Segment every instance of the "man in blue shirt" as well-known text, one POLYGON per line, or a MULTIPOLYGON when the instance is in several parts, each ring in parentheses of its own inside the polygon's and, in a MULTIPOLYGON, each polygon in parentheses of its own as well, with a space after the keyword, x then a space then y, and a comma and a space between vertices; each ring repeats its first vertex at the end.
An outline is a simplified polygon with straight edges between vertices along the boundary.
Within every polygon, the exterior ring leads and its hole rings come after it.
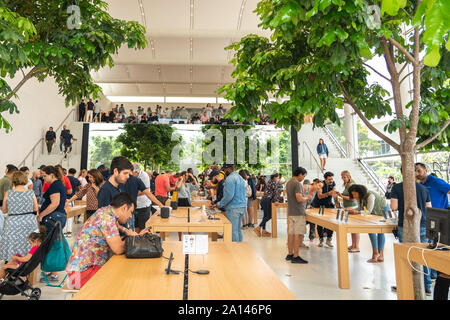
POLYGON ((449 207, 448 195, 450 192, 450 184, 439 178, 428 174, 428 171, 426 165, 422 163, 415 163, 415 172, 416 178, 420 180, 420 183, 426 187, 430 195, 432 206, 434 208, 440 208, 445 209, 449 207))
POLYGON ((232 242, 242 242, 242 230, 241 232, 242 219, 245 213, 247 205, 246 190, 245 181, 234 169, 234 164, 225 164, 223 170, 227 176, 224 184, 223 197, 221 201, 217 204, 219 208, 225 208, 226 212, 226 216, 232 224, 232 242))

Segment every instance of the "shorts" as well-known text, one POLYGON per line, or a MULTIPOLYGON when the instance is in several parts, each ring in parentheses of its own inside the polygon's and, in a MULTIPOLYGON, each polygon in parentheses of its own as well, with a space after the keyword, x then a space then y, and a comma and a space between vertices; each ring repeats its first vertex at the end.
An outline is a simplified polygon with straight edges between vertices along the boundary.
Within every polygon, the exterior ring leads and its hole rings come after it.
POLYGON ((135 223, 134 221, 135 228, 138 228, 142 230, 145 229, 145 225, 147 221, 148 221, 150 217, 151 207, 146 207, 144 208, 140 208, 136 209, 135 214, 135 223))
POLYGON ((168 199, 168 197, 160 196, 162 195, 157 195, 156 197, 158 200, 159 201, 165 206, 166 206, 166 203, 168 199))
POLYGON ((289 229, 288 234, 293 235, 302 235, 306 234, 306 216, 290 216, 288 217, 289 221, 289 229))
POLYGON ((323 159, 327 159, 327 154, 321 154, 320 153, 319 158, 323 159))
POLYGON ((248 197, 247 200, 247 207, 252 207, 253 205, 253 199, 250 197, 248 197))

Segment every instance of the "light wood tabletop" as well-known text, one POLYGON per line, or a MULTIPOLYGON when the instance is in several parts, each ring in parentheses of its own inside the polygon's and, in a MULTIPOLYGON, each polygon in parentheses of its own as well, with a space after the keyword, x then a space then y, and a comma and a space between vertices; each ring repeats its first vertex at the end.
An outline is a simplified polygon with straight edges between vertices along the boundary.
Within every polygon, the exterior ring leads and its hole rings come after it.
MULTIPOLYGON (((248 243, 238 243, 210 242, 208 255, 189 255, 189 269, 194 270, 205 269, 211 272, 207 275, 200 275, 190 272, 188 279, 188 300, 254 300, 262 299, 275 300, 295 300, 295 297, 261 258, 255 252, 248 243)), ((148 259, 126 259, 124 255, 112 257, 86 284, 72 299, 81 300, 183 300, 183 294, 184 274, 168 275, 164 271, 167 266, 167 260, 162 258, 148 259)), ((163 241, 164 256, 170 256, 171 251, 175 258, 170 269, 184 271, 185 263, 185 257, 182 252, 182 242, 163 241)))
MULTIPOLYGON (((183 273, 166 275, 165 270, 169 261, 163 258, 143 259, 128 259, 123 255, 114 255, 81 289, 73 298, 75 300, 181 300, 183 296, 183 273)), ((171 270, 184 271, 184 267, 185 259, 182 250, 181 243, 173 242, 163 242, 164 256, 169 257, 172 251, 175 259, 172 262, 171 270)))
POLYGON ((73 217, 81 215, 85 215, 86 211, 86 205, 76 205, 72 207, 70 206, 68 206, 65 208, 67 216, 67 219, 73 217))
POLYGON ((409 261, 418 263, 422 265, 426 265, 431 268, 446 274, 450 274, 450 251, 432 250, 427 248, 428 244, 418 243, 394 243, 394 253, 396 277, 397 289, 397 296, 398 300, 414 300, 414 294, 412 268, 408 260, 408 250, 409 252, 409 261))
POLYGON ((211 274, 205 275, 201 275, 193 273, 189 273, 189 285, 188 300, 195 300, 295 300, 296 298, 281 281, 267 264, 256 253, 252 248, 249 243, 242 242, 225 243, 221 242, 210 243, 209 250, 207 255, 189 255, 189 268, 194 271, 197 270, 209 270, 211 274))
MULTIPOLYGON (((146 227, 152 227, 152 232, 159 232, 163 233, 168 232, 199 232, 212 233, 223 232, 223 240, 226 242, 231 242, 232 238, 232 225, 225 215, 221 213, 215 216, 220 220, 209 220, 207 216, 202 213, 200 207, 190 207, 190 222, 188 222, 188 207, 180 207, 176 210, 173 209, 168 219, 164 219, 154 213, 146 223, 146 227)), ((217 240, 217 237, 213 235, 213 240, 217 240)), ((165 235, 162 235, 164 240, 165 235)))

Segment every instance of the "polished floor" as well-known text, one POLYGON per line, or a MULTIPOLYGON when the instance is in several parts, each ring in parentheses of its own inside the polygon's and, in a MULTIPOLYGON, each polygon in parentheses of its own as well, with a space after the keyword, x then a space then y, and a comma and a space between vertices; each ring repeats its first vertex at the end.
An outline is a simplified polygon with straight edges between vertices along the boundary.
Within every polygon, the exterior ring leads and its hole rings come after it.
MULTIPOLYGON (((280 209, 278 221, 278 238, 258 238, 252 229, 243 230, 244 241, 249 242, 254 249, 271 268, 280 279, 299 300, 397 300, 396 293, 391 290, 391 286, 395 285, 395 269, 393 251, 393 243, 396 241, 392 234, 386 235, 385 256, 385 262, 372 264, 366 262, 371 256, 371 246, 368 235, 362 233, 360 245, 361 252, 349 254, 350 279, 351 289, 339 289, 337 275, 337 265, 336 244, 333 237, 334 248, 318 247, 318 240, 312 243, 308 241, 304 242, 311 247, 307 249, 301 249, 300 256, 310 262, 306 264, 293 264, 284 260, 287 253, 286 232, 286 212, 280 209)), ((71 295, 63 292, 60 288, 47 287, 42 282, 38 284, 42 291, 41 300, 63 300, 70 299, 71 295)), ((5 296, 3 300, 22 300, 26 298, 18 296, 5 296)), ((82 225, 73 223, 73 231, 75 235, 82 225)), ((172 233, 168 239, 173 240, 178 240, 178 234, 172 233)), ((68 239, 69 243, 73 245, 74 237, 68 239)), ((65 273, 61 272, 58 276, 63 277, 65 273)), ((270 221, 267 226, 270 233, 270 221)), ((349 235, 349 245, 351 240, 349 235)))

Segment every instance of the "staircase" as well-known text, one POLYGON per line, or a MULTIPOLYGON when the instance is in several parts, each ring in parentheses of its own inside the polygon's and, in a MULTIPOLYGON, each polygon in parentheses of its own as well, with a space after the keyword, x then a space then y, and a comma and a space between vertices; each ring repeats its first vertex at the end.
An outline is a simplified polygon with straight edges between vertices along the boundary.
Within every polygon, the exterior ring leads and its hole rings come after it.
POLYGON ((20 164, 19 167, 28 166, 32 172, 42 165, 55 165, 59 164, 65 169, 74 168, 78 171, 80 169, 81 159, 81 144, 83 129, 83 123, 74 121, 74 112, 71 112, 61 123, 55 130, 57 138, 57 142, 53 145, 51 155, 48 154, 44 139, 43 137, 39 139, 35 145, 20 164), (65 159, 59 148, 60 140, 59 136, 61 132, 63 125, 67 125, 67 128, 70 129, 71 133, 78 141, 74 141, 72 147, 72 151, 65 159))
POLYGON ((384 187, 377 181, 378 177, 366 166, 357 159, 348 158, 343 148, 335 138, 328 130, 321 128, 313 128, 312 124, 306 122, 298 133, 299 147, 299 165, 303 167, 308 171, 309 180, 316 178, 323 180, 323 174, 327 171, 334 173, 334 179, 337 186, 337 190, 343 189, 340 174, 343 170, 348 170, 356 183, 364 185, 369 189, 384 195, 384 187), (320 167, 320 161, 316 152, 316 148, 320 138, 323 139, 329 150, 329 157, 327 160, 324 173, 320 167))

